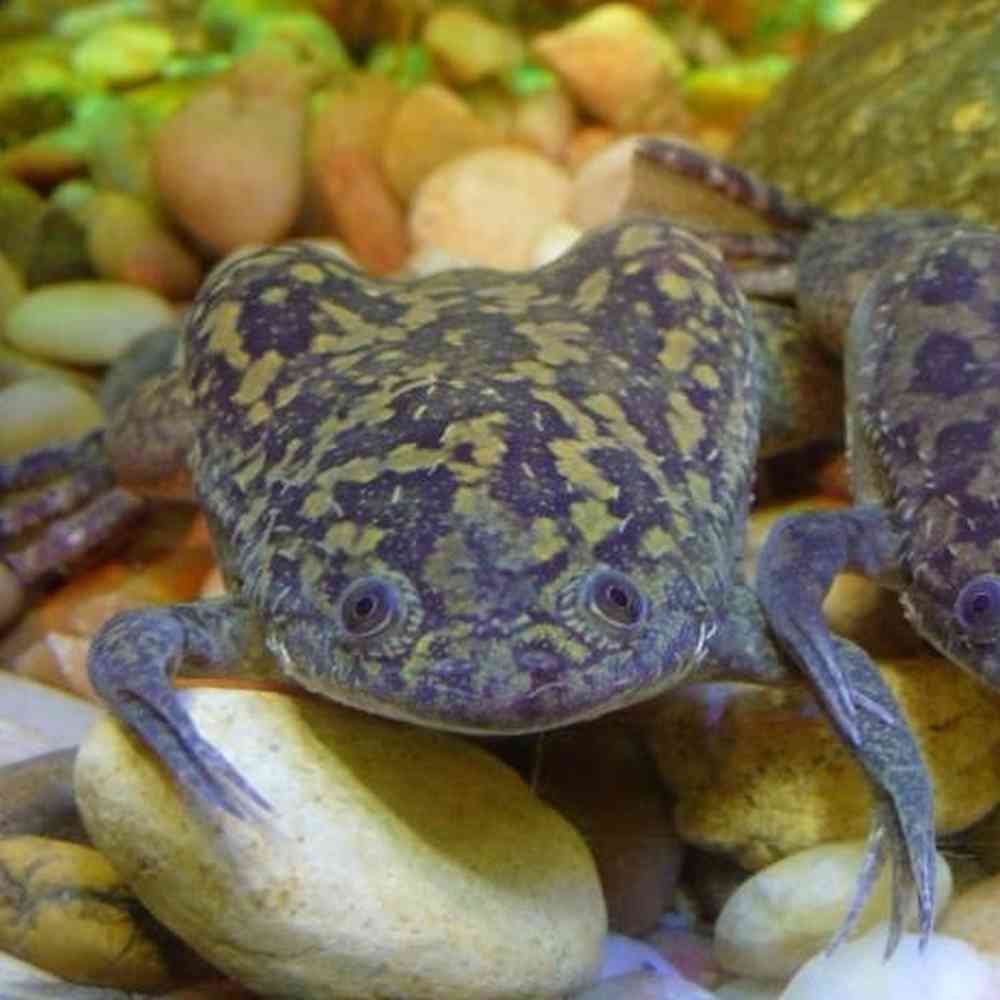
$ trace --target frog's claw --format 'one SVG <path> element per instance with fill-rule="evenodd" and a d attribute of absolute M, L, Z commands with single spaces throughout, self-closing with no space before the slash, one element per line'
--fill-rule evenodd
<path fill-rule="evenodd" d="M 192 650 L 201 646 L 200 637 L 189 635 L 183 606 L 126 611 L 112 618 L 95 637 L 88 664 L 91 684 L 115 715 L 133 730 L 160 758 L 183 789 L 209 812 L 220 809 L 241 820 L 259 821 L 272 807 L 212 745 L 200 735 L 170 681 Z"/>
<path fill-rule="evenodd" d="M 919 749 L 893 697 L 874 665 L 860 648 L 843 639 L 835 640 L 838 654 L 858 704 L 861 741 L 854 753 L 871 781 L 875 803 L 866 853 L 847 915 L 829 947 L 831 951 L 849 934 L 887 859 L 892 863 L 892 895 L 889 933 L 885 957 L 890 957 L 900 941 L 911 897 L 915 891 L 921 948 L 925 947 L 933 927 L 936 867 L 932 791 L 929 776 Z"/>

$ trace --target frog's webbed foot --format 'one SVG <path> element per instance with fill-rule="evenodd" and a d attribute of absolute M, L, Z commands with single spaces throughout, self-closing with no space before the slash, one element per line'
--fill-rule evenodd
<path fill-rule="evenodd" d="M 889 958 L 899 943 L 911 899 L 915 894 L 921 947 L 925 947 L 933 926 L 936 868 L 932 786 L 921 753 L 898 706 L 874 665 L 862 650 L 845 640 L 837 639 L 837 652 L 858 705 L 859 744 L 853 752 L 870 779 L 874 798 L 873 814 L 866 853 L 847 915 L 829 947 L 833 950 L 851 931 L 886 861 L 892 862 L 892 884 L 890 923 L 885 955 Z"/>
<path fill-rule="evenodd" d="M 73 441 L 41 447 L 0 463 L 0 492 L 29 491 L 0 508 L 0 543 L 9 548 L 2 557 L 23 586 L 29 586 L 53 570 L 69 565 L 103 545 L 144 508 L 144 501 L 128 491 L 114 486 L 114 476 L 104 450 L 102 431 L 95 431 Z M 27 532 L 34 532 L 25 544 L 16 544 Z"/>
<path fill-rule="evenodd" d="M 170 680 L 176 674 L 220 671 L 247 651 L 239 649 L 241 636 L 230 625 L 233 606 L 226 601 L 128 611 L 113 617 L 94 639 L 88 664 L 91 682 L 110 710 L 156 753 L 183 789 L 206 811 L 222 810 L 241 820 L 260 821 L 270 805 L 216 749 L 200 735 Z M 212 624 L 223 625 L 217 631 Z"/>
<path fill-rule="evenodd" d="M 935 871 L 932 793 L 929 778 L 918 747 L 897 704 L 874 664 L 860 648 L 831 634 L 822 613 L 822 602 L 835 574 L 849 568 L 875 577 L 893 569 L 894 539 L 882 513 L 876 509 L 860 507 L 842 511 L 823 511 L 788 516 L 776 522 L 761 552 L 756 589 L 771 628 L 781 644 L 806 674 L 837 731 L 843 736 L 871 781 L 877 803 L 867 856 L 848 916 L 835 941 L 847 934 L 886 859 L 891 856 L 894 871 L 890 950 L 898 943 L 910 887 L 915 885 L 921 936 L 925 941 L 932 927 Z"/>

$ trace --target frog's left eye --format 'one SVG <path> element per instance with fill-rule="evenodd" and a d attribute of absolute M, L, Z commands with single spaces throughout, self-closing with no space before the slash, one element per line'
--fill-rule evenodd
<path fill-rule="evenodd" d="M 340 599 L 338 607 L 340 620 L 346 637 L 352 639 L 369 639 L 381 633 L 399 618 L 400 594 L 393 582 L 377 577 L 364 577 L 355 581 L 347 587 Z"/>
<path fill-rule="evenodd" d="M 588 582 L 588 604 L 593 611 L 609 624 L 618 628 L 631 629 L 636 627 L 643 619 L 646 609 L 646 601 L 640 590 L 623 574 L 608 569 L 594 575 Z"/>
<path fill-rule="evenodd" d="M 989 638 L 1000 631 L 1000 576 L 994 574 L 986 573 L 975 577 L 964 585 L 957 596 L 954 608 L 956 616 L 963 627 L 974 637 Z"/>

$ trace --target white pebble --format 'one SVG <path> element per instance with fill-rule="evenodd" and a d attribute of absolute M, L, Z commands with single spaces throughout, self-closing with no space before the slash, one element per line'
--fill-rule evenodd
<path fill-rule="evenodd" d="M 38 683 L 0 670 L 0 724 L 7 738 L 20 733 L 24 752 L 19 755 L 13 747 L 7 746 L 3 762 L 7 763 L 43 752 L 77 745 L 100 711 L 96 706 L 48 685 Z"/>
<path fill-rule="evenodd" d="M 75 281 L 53 284 L 32 290 L 13 306 L 6 319 L 5 336 L 9 342 L 27 353 L 50 359 L 80 364 L 105 364 L 114 360 L 137 338 L 154 329 L 171 324 L 174 318 L 173 308 L 163 298 L 146 289 L 124 283 L 105 281 Z"/>
<path fill-rule="evenodd" d="M 739 887 L 725 905 L 716 923 L 715 952 L 719 963 L 729 971 L 754 978 L 777 979 L 789 976 L 806 960 L 826 947 L 840 926 L 854 891 L 856 879 L 864 853 L 863 841 L 824 844 L 792 855 L 758 872 Z M 857 923 L 858 934 L 889 915 L 889 869 L 883 871 Z M 952 889 L 952 877 L 946 860 L 937 854 L 937 903 L 939 912 L 949 902 Z"/>
<path fill-rule="evenodd" d="M 905 934 L 891 961 L 884 961 L 887 924 L 880 924 L 862 937 L 847 943 L 830 955 L 820 954 L 808 962 L 790 982 L 779 1000 L 942 1000 L 995 1000 L 1000 994 L 1000 978 L 995 965 L 964 942 L 941 935 L 933 935 L 925 951 L 920 952 L 918 935 Z"/>

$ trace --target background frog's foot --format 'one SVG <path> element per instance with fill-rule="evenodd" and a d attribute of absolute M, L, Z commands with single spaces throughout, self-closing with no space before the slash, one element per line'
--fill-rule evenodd
<path fill-rule="evenodd" d="M 872 784 L 874 808 L 866 856 L 847 915 L 829 947 L 833 949 L 849 934 L 886 860 L 892 863 L 892 882 L 890 925 L 885 957 L 889 958 L 899 943 L 911 900 L 915 892 L 921 947 L 925 947 L 933 927 L 936 868 L 932 789 L 925 763 L 903 715 L 876 667 L 862 650 L 845 640 L 837 640 L 837 651 L 859 707 L 860 744 L 854 752 Z"/>
<path fill-rule="evenodd" d="M 635 153 L 636 159 L 656 168 L 681 175 L 721 194 L 732 202 L 749 208 L 764 219 L 782 227 L 807 228 L 828 218 L 828 213 L 819 207 L 792 197 L 748 171 L 723 161 L 684 143 L 656 137 L 643 137 L 637 144 Z M 656 182 L 652 171 L 638 172 L 629 207 L 642 211 L 645 204 L 655 205 L 657 199 L 652 191 L 646 192 L 641 189 Z"/>
<path fill-rule="evenodd" d="M 183 789 L 206 811 L 222 810 L 241 820 L 261 822 L 270 809 L 270 805 L 212 745 L 200 736 L 170 680 L 188 649 L 184 624 L 168 607 L 124 612 L 111 619 L 94 640 L 88 663 L 91 683 L 113 713 L 157 754 Z"/>
<path fill-rule="evenodd" d="M 24 587 L 30 586 L 53 570 L 63 568 L 103 545 L 125 524 L 143 509 L 144 501 L 122 488 L 114 488 L 114 475 L 105 455 L 102 431 L 94 431 L 74 441 L 38 448 L 0 464 L 0 491 L 30 491 L 0 507 L 0 542 L 8 547 L 2 558 Z M 35 532 L 23 544 L 22 539 L 27 532 Z"/>

